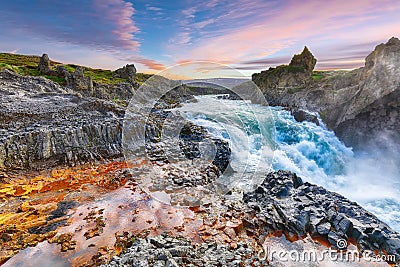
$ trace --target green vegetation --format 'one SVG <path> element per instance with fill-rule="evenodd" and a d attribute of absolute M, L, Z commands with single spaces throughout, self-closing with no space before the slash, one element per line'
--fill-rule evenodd
<path fill-rule="evenodd" d="M 312 75 L 312 78 L 314 81 L 318 81 L 324 78 L 325 77 L 325 73 L 321 71 L 314 71 Z"/>
<path fill-rule="evenodd" d="M 21 75 L 38 76 L 42 76 L 47 78 L 64 86 L 66 83 L 65 79 L 61 77 L 49 75 L 44 75 L 40 73 L 37 67 L 40 60 L 40 56 L 23 55 L 4 53 L 0 53 L 0 70 L 7 69 Z M 84 76 L 90 76 L 94 82 L 102 83 L 107 84 L 117 84 L 121 82 L 127 82 L 127 79 L 117 78 L 113 78 L 113 71 L 109 70 L 97 69 L 90 68 L 88 67 L 84 67 Z M 140 84 L 144 83 L 146 80 L 152 76 L 151 74 L 137 73 L 135 81 Z M 68 72 L 73 73 L 78 65 L 70 64 L 65 64 L 64 67 Z M 51 68 L 55 70 L 58 65 L 62 65 L 60 62 L 50 61 Z"/>
<path fill-rule="evenodd" d="M 106 84 L 117 84 L 123 82 L 127 82 L 127 80 L 126 79 L 118 78 L 114 78 L 113 75 L 113 71 L 109 70 L 98 69 L 94 69 L 86 67 L 84 67 L 84 75 L 86 76 L 90 76 L 94 82 L 96 82 Z"/>

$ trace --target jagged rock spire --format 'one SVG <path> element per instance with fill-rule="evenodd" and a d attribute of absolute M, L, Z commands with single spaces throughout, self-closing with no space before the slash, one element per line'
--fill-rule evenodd
<path fill-rule="evenodd" d="M 313 55 L 306 46 L 305 46 L 301 54 L 294 55 L 289 65 L 289 66 L 294 67 L 301 67 L 305 69 L 311 73 L 313 70 L 317 61 Z"/>

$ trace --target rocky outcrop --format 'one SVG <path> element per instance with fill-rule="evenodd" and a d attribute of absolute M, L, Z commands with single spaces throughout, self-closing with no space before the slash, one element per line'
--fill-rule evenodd
<path fill-rule="evenodd" d="M 364 67 L 345 73 L 331 74 L 317 82 L 310 83 L 305 89 L 294 90 L 289 85 L 278 90 L 270 84 L 269 76 L 264 73 L 253 75 L 253 80 L 262 90 L 270 104 L 295 107 L 320 113 L 321 117 L 328 127 L 336 132 L 339 137 L 348 145 L 361 149 L 363 145 L 368 145 L 383 133 L 388 136 L 395 136 L 397 140 L 400 129 L 400 120 L 397 93 L 400 89 L 400 40 L 392 37 L 387 43 L 378 45 L 372 53 L 368 56 Z M 300 64 L 301 60 L 293 58 L 296 64 Z M 357 129 L 349 126 L 358 125 Z"/>
<path fill-rule="evenodd" d="M 288 237 L 303 237 L 309 234 L 313 237 L 322 237 L 330 243 L 335 249 L 346 249 L 347 246 L 338 247 L 338 240 L 345 240 L 349 245 L 351 240 L 355 241 L 360 250 L 376 251 L 396 256 L 398 262 L 400 258 L 400 235 L 384 223 L 380 221 L 373 215 L 355 203 L 350 201 L 337 193 L 331 192 L 319 186 L 304 182 L 294 174 L 286 171 L 280 171 L 268 174 L 262 184 L 253 192 L 244 195 L 244 201 L 250 208 L 249 214 L 254 214 L 253 227 L 259 226 L 261 239 L 276 231 L 283 231 Z"/>
<path fill-rule="evenodd" d="M 43 54 L 39 61 L 38 68 L 40 72 L 46 74 L 50 72 L 51 72 L 50 64 L 50 60 L 48 55 L 47 54 Z"/>
<path fill-rule="evenodd" d="M 133 84 L 135 81 L 136 73 L 137 71 L 134 65 L 135 64 L 127 64 L 127 65 L 123 67 L 116 70 L 115 69 L 114 76 L 114 77 L 119 78 L 127 79 L 129 83 Z"/>
<path fill-rule="evenodd" d="M 77 91 L 82 91 L 87 94 L 92 95 L 93 93 L 93 83 L 91 77 L 85 77 L 84 75 L 84 71 L 83 67 L 79 66 L 75 69 L 74 73 L 71 74 L 67 72 L 63 72 L 66 74 L 65 78 L 67 83 L 67 87 L 69 87 Z"/>
<path fill-rule="evenodd" d="M 304 48 L 301 54 L 295 55 L 293 57 L 290 63 L 289 64 L 290 67 L 298 68 L 302 68 L 309 72 L 311 75 L 313 71 L 317 61 L 307 47 L 304 47 Z"/>
<path fill-rule="evenodd" d="M 121 139 L 123 110 L 117 107 L 114 103 L 94 98 L 84 98 L 70 89 L 62 87 L 44 78 L 38 77 L 24 77 L 5 70 L 0 73 L 0 135 L 0 170 L 9 170 L 21 168 L 41 168 L 42 164 L 46 166 L 66 163 L 73 164 L 90 160 L 121 156 Z"/>
<path fill-rule="evenodd" d="M 295 92 L 309 86 L 312 82 L 312 74 L 316 61 L 316 60 L 306 46 L 301 54 L 295 55 L 292 59 L 289 65 L 282 65 L 275 68 L 270 68 L 267 70 L 252 75 L 252 80 L 258 85 L 265 95 L 270 104 L 275 104 L 276 100 L 285 96 L 289 90 Z"/>

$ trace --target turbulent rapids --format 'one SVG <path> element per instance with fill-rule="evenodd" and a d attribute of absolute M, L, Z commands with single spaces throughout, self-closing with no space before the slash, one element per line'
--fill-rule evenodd
<path fill-rule="evenodd" d="M 335 135 L 332 131 L 327 130 L 323 123 L 319 126 L 311 122 L 297 122 L 289 112 L 281 107 L 269 107 L 251 104 L 236 100 L 228 100 L 215 96 L 197 96 L 197 102 L 185 104 L 179 109 L 185 117 L 196 124 L 204 127 L 213 135 L 228 142 L 232 149 L 231 167 L 236 172 L 253 172 L 259 168 L 264 171 L 268 166 L 273 172 L 281 169 L 293 171 L 305 180 L 322 186 L 330 190 L 340 193 L 351 200 L 359 203 L 395 229 L 400 231 L 400 224 L 399 183 L 395 181 L 399 171 L 394 162 L 391 158 L 377 160 L 373 154 L 355 155 L 351 148 L 345 146 Z M 236 187 L 245 189 L 257 185 L 260 181 L 256 179 L 250 181 L 244 180 L 242 176 L 231 174 L 226 179 Z M 263 145 L 275 150 L 273 155 L 262 156 Z M 253 120 L 255 113 L 261 119 L 257 121 Z M 267 140 L 265 144 L 261 143 L 263 139 Z M 367 196 L 366 192 L 370 192 Z"/>

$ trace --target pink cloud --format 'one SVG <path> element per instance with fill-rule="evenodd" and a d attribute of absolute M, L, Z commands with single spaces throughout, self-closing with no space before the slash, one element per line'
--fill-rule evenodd
<path fill-rule="evenodd" d="M 323 42 L 331 42 L 339 47 L 344 44 L 370 41 L 379 42 L 392 36 L 400 34 L 400 23 L 393 19 L 386 22 L 386 13 L 400 11 L 400 5 L 388 0 L 379 1 L 365 0 L 356 0 L 320 1 L 316 0 L 302 1 L 291 0 L 274 10 L 257 9 L 258 13 L 265 12 L 265 16 L 256 16 L 252 19 L 247 20 L 242 27 L 238 27 L 227 30 L 218 35 L 213 35 L 211 30 L 196 41 L 192 40 L 193 45 L 179 50 L 175 57 L 177 62 L 188 60 L 207 60 L 230 64 L 270 56 L 284 49 L 289 49 L 295 46 L 301 48 L 305 45 L 309 45 L 311 50 Z M 266 2 L 259 0 L 254 1 L 242 0 L 238 6 L 250 13 L 257 5 L 262 6 Z M 227 10 L 227 14 L 237 17 L 237 12 Z M 346 67 L 357 62 L 346 63 Z"/>
<path fill-rule="evenodd" d="M 134 61 L 144 65 L 150 69 L 160 71 L 165 69 L 167 67 L 161 63 L 157 62 L 154 60 L 143 58 L 138 58 Z"/>
<path fill-rule="evenodd" d="M 110 21 L 114 27 L 112 32 L 117 38 L 117 40 L 123 48 L 130 50 L 136 50 L 140 46 L 139 42 L 134 40 L 134 33 L 139 33 L 139 28 L 135 24 L 132 17 L 135 12 L 135 10 L 132 3 L 119 0 L 93 0 L 94 8 L 104 19 Z"/>

